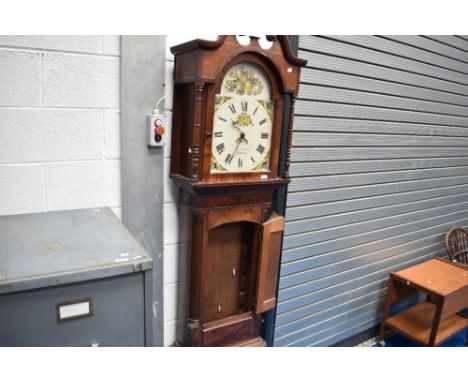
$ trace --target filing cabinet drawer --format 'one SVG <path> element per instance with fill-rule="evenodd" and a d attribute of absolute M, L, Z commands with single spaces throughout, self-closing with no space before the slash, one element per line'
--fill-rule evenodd
<path fill-rule="evenodd" d="M 145 271 L 135 273 L 71 284 L 0 295 L 0 346 L 92 346 L 145 346 Z M 57 310 L 57 303 L 62 303 L 62 320 Z M 74 301 L 84 301 L 84 303 L 73 305 Z M 74 306 L 83 308 L 73 312 Z"/>

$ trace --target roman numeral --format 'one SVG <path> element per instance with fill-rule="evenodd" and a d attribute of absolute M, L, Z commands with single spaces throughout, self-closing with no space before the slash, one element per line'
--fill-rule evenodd
<path fill-rule="evenodd" d="M 230 154 L 228 154 L 225 159 L 225 163 L 230 164 L 232 162 L 233 156 Z"/>
<path fill-rule="evenodd" d="M 263 124 L 267 121 L 265 117 L 264 119 L 259 122 L 260 126 L 261 125 Z"/>
<path fill-rule="evenodd" d="M 253 114 L 254 115 L 255 115 L 258 109 L 258 106 L 257 106 L 254 111 Z"/>
<path fill-rule="evenodd" d="M 217 131 L 219 132 L 215 132 L 214 135 L 216 137 L 222 137 L 223 135 L 223 131 Z"/>
<path fill-rule="evenodd" d="M 236 110 L 234 104 L 231 104 L 230 103 L 229 108 L 234 115 L 236 112 Z"/>
<path fill-rule="evenodd" d="M 251 156 L 250 158 L 254 164 L 256 163 L 254 158 Z"/>
<path fill-rule="evenodd" d="M 224 122 L 227 122 L 227 120 L 221 117 L 218 117 L 218 119 Z"/>
<path fill-rule="evenodd" d="M 225 147 L 224 143 L 222 143 L 216 146 L 216 151 L 217 149 L 218 154 L 222 154 L 224 151 Z"/>
<path fill-rule="evenodd" d="M 243 162 L 241 158 L 238 158 L 238 167 L 243 167 Z"/>
<path fill-rule="evenodd" d="M 263 154 L 265 150 L 265 147 L 260 144 L 259 144 L 257 148 L 257 151 L 261 154 Z"/>
<path fill-rule="evenodd" d="M 269 134 L 267 133 L 261 133 L 261 138 L 264 139 L 268 139 L 269 138 Z"/>
<path fill-rule="evenodd" d="M 248 102 L 246 101 L 241 101 L 241 107 L 243 112 L 247 112 L 248 106 Z"/>

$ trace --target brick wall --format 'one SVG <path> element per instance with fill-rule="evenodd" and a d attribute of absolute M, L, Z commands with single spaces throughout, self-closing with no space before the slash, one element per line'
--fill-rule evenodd
<path fill-rule="evenodd" d="M 111 206 L 119 217 L 121 213 L 120 180 L 120 36 L 0 36 L 0 215 L 103 206 Z"/>

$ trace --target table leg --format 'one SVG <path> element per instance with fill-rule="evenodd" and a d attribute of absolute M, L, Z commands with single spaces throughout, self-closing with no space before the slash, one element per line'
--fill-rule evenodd
<path fill-rule="evenodd" d="M 433 322 L 429 339 L 428 346 L 434 346 L 436 337 L 439 327 L 441 319 L 442 309 L 443 311 L 444 300 L 440 301 L 436 301 L 436 309 L 434 315 Z"/>

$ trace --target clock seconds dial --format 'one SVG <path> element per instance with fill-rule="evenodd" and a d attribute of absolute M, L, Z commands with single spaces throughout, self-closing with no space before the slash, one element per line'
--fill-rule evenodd
<path fill-rule="evenodd" d="M 268 112 L 262 103 L 252 98 L 246 97 L 229 99 L 219 107 L 215 114 L 214 119 L 212 154 L 212 172 L 260 172 L 269 170 L 269 156 L 271 144 L 272 122 Z"/>

